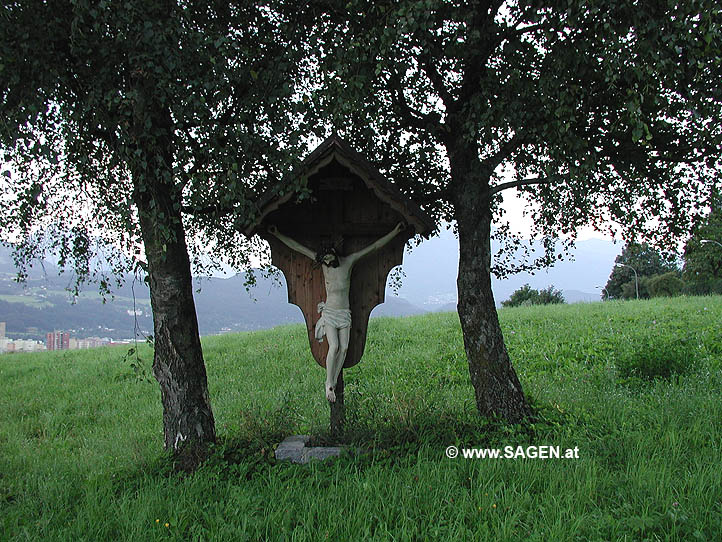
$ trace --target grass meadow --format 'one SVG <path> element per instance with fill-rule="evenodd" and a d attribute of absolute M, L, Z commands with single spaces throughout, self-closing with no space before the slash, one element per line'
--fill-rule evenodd
<path fill-rule="evenodd" d="M 149 347 L 139 348 L 140 364 L 122 348 L 0 356 L 0 540 L 204 540 L 342 541 L 349 540 L 455 540 L 544 541 L 721 540 L 722 534 L 722 296 L 501 309 L 500 316 L 507 345 L 525 391 L 536 410 L 536 419 L 528 426 L 508 426 L 476 416 L 458 318 L 452 313 L 371 321 L 364 361 L 346 372 L 347 433 L 343 438 L 365 452 L 306 466 L 275 462 L 273 448 L 287 434 L 311 433 L 318 442 L 326 441 L 329 409 L 323 395 L 323 371 L 311 360 L 304 327 L 296 325 L 258 332 L 206 337 L 203 344 L 219 441 L 210 459 L 192 475 L 177 474 L 163 450 L 160 395 L 156 382 L 142 379 L 152 359 Z M 449 446 L 486 448 L 542 446 L 578 447 L 579 459 L 448 459 L 444 452 Z"/>

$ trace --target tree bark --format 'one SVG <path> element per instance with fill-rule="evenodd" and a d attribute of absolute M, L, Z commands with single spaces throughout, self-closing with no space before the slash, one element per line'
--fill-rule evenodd
<path fill-rule="evenodd" d="M 461 324 L 471 380 L 475 393 L 476 404 L 480 414 L 489 417 L 500 417 L 511 423 L 520 422 L 531 413 L 506 349 L 491 287 L 491 231 L 492 213 L 491 202 L 488 191 L 490 172 L 485 171 L 476 157 L 476 148 L 463 153 L 449 153 L 452 172 L 452 194 L 458 231 L 460 256 L 457 282 L 458 298 L 458 312 Z"/>
<path fill-rule="evenodd" d="M 147 261 L 154 326 L 154 350 L 153 373 L 161 388 L 165 448 L 174 452 L 181 462 L 180 468 L 192 471 L 205 456 L 208 443 L 215 441 L 215 426 L 208 393 L 207 378 L 200 340 L 194 299 L 190 264 L 181 212 L 180 190 L 175 184 L 172 172 L 172 122 L 170 114 L 164 107 L 139 107 L 136 123 L 139 127 L 136 139 L 140 153 L 133 168 L 134 199 L 137 206 Z"/>
<path fill-rule="evenodd" d="M 185 447 L 195 449 L 215 440 L 215 426 L 207 388 L 207 378 L 202 351 L 192 290 L 192 281 L 183 228 L 179 218 L 172 228 L 176 242 L 159 242 L 158 230 L 169 225 L 160 226 L 147 219 L 141 219 L 149 270 L 151 301 L 154 325 L 154 350 L 153 373 L 160 385 L 163 410 L 164 441 L 166 449 L 178 452 Z"/>

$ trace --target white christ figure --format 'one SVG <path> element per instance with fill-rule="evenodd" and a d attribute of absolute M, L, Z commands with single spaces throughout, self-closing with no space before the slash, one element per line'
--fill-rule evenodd
<path fill-rule="evenodd" d="M 324 248 L 317 253 L 294 240 L 280 233 L 275 225 L 269 226 L 268 231 L 290 248 L 320 263 L 323 271 L 327 299 L 318 304 L 318 311 L 322 314 L 315 327 L 315 338 L 321 342 L 324 336 L 328 339 L 328 353 L 326 359 L 326 374 L 325 391 L 327 400 L 332 403 L 336 401 L 335 387 L 347 353 L 350 335 L 351 319 L 349 296 L 352 270 L 357 261 L 365 256 L 378 250 L 386 245 L 406 226 L 400 222 L 393 230 L 370 245 L 361 250 L 346 256 L 338 255 L 333 247 Z"/>

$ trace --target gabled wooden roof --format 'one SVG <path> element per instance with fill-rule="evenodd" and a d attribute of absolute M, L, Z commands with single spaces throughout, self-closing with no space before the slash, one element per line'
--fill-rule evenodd
<path fill-rule="evenodd" d="M 423 236 L 429 235 L 435 226 L 431 218 L 418 207 L 415 203 L 399 192 L 397 188 L 391 183 L 367 160 L 336 134 L 328 138 L 322 143 L 303 160 L 301 168 L 297 175 L 307 179 L 334 160 L 360 177 L 367 187 L 372 190 L 377 197 L 402 215 L 408 224 L 413 225 L 417 233 Z M 258 214 L 256 218 L 244 232 L 247 237 L 252 236 L 267 215 L 289 201 L 296 195 L 295 191 L 282 192 L 283 186 L 279 184 L 262 195 L 257 202 Z"/>

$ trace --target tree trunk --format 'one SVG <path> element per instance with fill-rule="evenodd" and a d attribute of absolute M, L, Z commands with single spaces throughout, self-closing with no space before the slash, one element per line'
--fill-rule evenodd
<path fill-rule="evenodd" d="M 474 388 L 477 407 L 481 415 L 492 417 L 500 417 L 512 423 L 520 422 L 531 413 L 505 347 L 491 286 L 491 226 L 492 212 L 489 198 L 486 194 L 489 177 L 475 158 L 475 148 L 473 153 L 452 161 L 452 195 L 454 202 L 454 212 L 458 230 L 460 254 L 457 284 L 458 296 L 458 309 L 472 384 Z"/>
<path fill-rule="evenodd" d="M 138 211 L 147 260 L 154 328 L 154 350 L 153 373 L 161 388 L 165 447 L 179 456 L 181 469 L 192 470 L 204 458 L 208 443 L 215 441 L 215 426 L 208 393 L 206 373 L 200 340 L 194 299 L 190 264 L 180 209 L 180 189 L 175 185 L 172 173 L 172 120 L 167 109 L 142 107 L 135 122 L 140 127 L 138 136 L 140 155 L 133 168 L 134 198 Z"/>
<path fill-rule="evenodd" d="M 215 440 L 215 427 L 207 389 L 207 378 L 200 341 L 192 288 L 190 265 L 186 249 L 184 233 L 181 227 L 174 228 L 178 241 L 170 244 L 165 243 L 165 252 L 157 243 L 156 225 L 142 228 L 148 260 L 154 327 L 154 350 L 153 373 L 160 385 L 163 410 L 164 441 L 166 449 L 177 451 L 183 446 L 191 445 L 192 448 Z M 149 227 L 154 231 L 146 233 Z"/>

